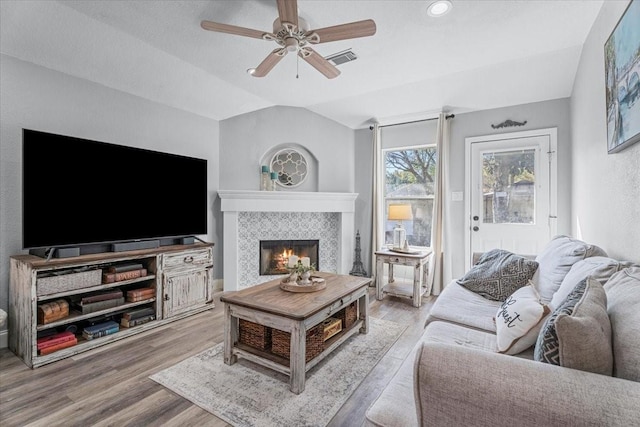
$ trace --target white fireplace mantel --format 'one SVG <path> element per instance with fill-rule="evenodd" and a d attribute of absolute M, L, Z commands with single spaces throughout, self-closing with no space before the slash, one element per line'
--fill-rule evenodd
<path fill-rule="evenodd" d="M 320 192 L 266 191 L 236 190 L 219 190 L 218 194 L 221 200 L 221 209 L 223 213 L 224 271 L 224 291 L 239 290 L 238 277 L 238 257 L 239 241 L 238 216 L 240 212 L 315 212 L 324 213 L 331 212 L 340 214 L 340 222 L 337 273 L 348 274 L 354 249 L 354 221 L 355 203 L 358 193 Z"/>

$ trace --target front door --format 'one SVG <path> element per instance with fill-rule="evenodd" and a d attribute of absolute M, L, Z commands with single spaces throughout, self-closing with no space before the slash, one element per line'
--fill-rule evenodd
<path fill-rule="evenodd" d="M 555 217 L 555 128 L 546 130 L 521 132 L 472 138 L 467 138 L 468 176 L 468 204 L 466 269 L 470 268 L 473 254 L 499 248 L 522 254 L 537 254 L 555 233 L 556 224 Z"/>

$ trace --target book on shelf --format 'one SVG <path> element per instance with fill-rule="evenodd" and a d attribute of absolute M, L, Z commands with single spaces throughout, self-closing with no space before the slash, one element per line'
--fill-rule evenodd
<path fill-rule="evenodd" d="M 120 297 L 120 298 L 101 301 L 90 303 L 83 304 L 83 303 L 77 304 L 83 314 L 87 314 L 107 309 L 116 307 L 125 303 L 124 297 Z"/>
<path fill-rule="evenodd" d="M 122 264 L 108 267 L 107 270 L 108 273 L 118 273 L 131 271 L 136 270 L 140 270 L 144 268 L 143 264 L 137 263 L 129 263 L 125 264 Z"/>
<path fill-rule="evenodd" d="M 144 288 L 140 288 L 128 290 L 126 293 L 127 296 L 137 296 L 145 294 L 154 294 L 155 296 L 156 289 L 153 287 L 146 287 Z"/>
<path fill-rule="evenodd" d="M 141 295 L 143 296 L 132 297 L 128 297 L 126 300 L 127 303 L 132 303 L 146 301 L 154 298 L 156 296 L 154 295 Z"/>
<path fill-rule="evenodd" d="M 151 321 L 155 320 L 155 314 L 151 314 L 149 315 L 134 319 L 128 319 L 122 318 L 121 321 L 120 325 L 123 327 L 131 327 L 136 326 L 147 323 Z"/>
<path fill-rule="evenodd" d="M 85 327 L 83 330 L 82 334 L 84 338 L 89 340 L 114 333 L 119 330 L 119 326 L 117 322 L 112 320 Z"/>
<path fill-rule="evenodd" d="M 110 289 L 112 290 L 94 292 L 94 293 L 83 294 L 80 302 L 83 304 L 91 303 L 113 299 L 123 298 L 123 294 L 122 290 L 118 289 Z"/>
<path fill-rule="evenodd" d="M 124 313 L 123 312 L 122 318 L 129 320 L 131 320 L 150 315 L 151 314 L 155 314 L 155 311 L 153 307 L 143 307 L 145 308 L 141 308 L 133 310 L 128 311 Z"/>
<path fill-rule="evenodd" d="M 147 270 L 143 268 L 141 269 L 121 272 L 111 273 L 103 273 L 103 283 L 114 283 L 119 281 L 135 279 L 141 277 L 145 277 L 147 274 Z"/>
<path fill-rule="evenodd" d="M 151 294 L 149 295 L 143 295 L 132 297 L 127 298 L 126 301 L 128 303 L 132 303 L 146 301 L 151 300 L 155 298 L 155 294 Z"/>
<path fill-rule="evenodd" d="M 119 326 L 117 322 L 113 320 L 109 320 L 91 325 L 83 328 L 83 332 L 93 333 L 111 328 L 115 326 Z"/>
<path fill-rule="evenodd" d="M 140 290 L 128 291 L 127 293 L 126 300 L 129 302 L 136 302 L 145 300 L 156 297 L 156 292 L 155 288 L 145 288 Z"/>
<path fill-rule="evenodd" d="M 89 333 L 85 331 L 84 330 L 82 334 L 83 336 L 86 340 L 89 340 L 109 335 L 116 333 L 120 330 L 118 325 L 114 326 L 114 327 L 93 333 Z"/>
<path fill-rule="evenodd" d="M 47 355 L 62 349 L 74 346 L 77 344 L 77 338 L 74 336 L 72 340 L 67 341 L 40 349 L 38 349 L 38 351 L 41 356 Z"/>
<path fill-rule="evenodd" d="M 65 331 L 37 339 L 37 349 L 40 350 L 44 348 L 60 344 L 66 342 L 71 341 L 77 337 L 71 332 Z"/>

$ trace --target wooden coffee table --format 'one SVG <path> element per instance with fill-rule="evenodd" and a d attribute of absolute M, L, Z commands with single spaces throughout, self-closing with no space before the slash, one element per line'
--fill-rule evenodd
<path fill-rule="evenodd" d="M 316 292 L 304 293 L 297 293 L 281 290 L 279 286 L 281 278 L 245 289 L 226 293 L 221 296 L 221 301 L 224 305 L 225 317 L 224 344 L 224 362 L 229 365 L 234 365 L 238 356 L 290 376 L 290 390 L 297 395 L 305 390 L 306 372 L 313 367 L 355 333 L 367 334 L 369 325 L 368 312 L 368 288 L 371 278 L 317 272 L 313 275 L 326 279 L 326 288 Z M 289 360 L 267 351 L 263 351 L 238 342 L 239 332 L 239 318 L 290 333 L 291 337 Z M 353 325 L 327 340 L 323 351 L 309 362 L 305 361 L 306 347 L 306 332 L 350 304 L 358 300 L 358 317 Z"/>

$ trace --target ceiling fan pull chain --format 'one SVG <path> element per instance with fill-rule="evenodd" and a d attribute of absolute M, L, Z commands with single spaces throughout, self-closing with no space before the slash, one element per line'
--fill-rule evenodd
<path fill-rule="evenodd" d="M 296 55 L 296 79 L 300 78 L 299 77 L 299 55 Z"/>

